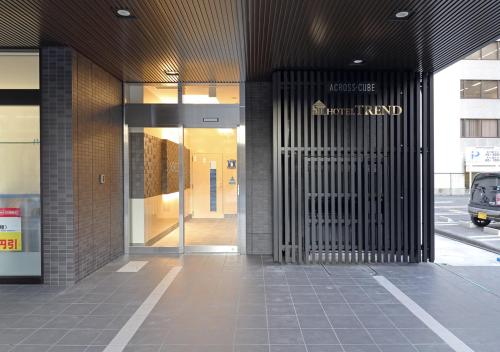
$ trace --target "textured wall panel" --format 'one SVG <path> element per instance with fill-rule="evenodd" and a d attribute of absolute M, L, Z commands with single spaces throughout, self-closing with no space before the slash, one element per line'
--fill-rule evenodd
<path fill-rule="evenodd" d="M 109 262 L 123 252 L 123 181 L 122 158 L 122 102 L 121 82 L 82 55 L 74 53 L 73 66 L 74 77 L 73 110 L 77 118 L 76 134 L 77 156 L 75 162 L 78 171 L 75 192 L 78 203 L 76 238 L 77 253 L 76 266 L 76 280 L 81 279 Z M 100 175 L 104 175 L 105 183 L 99 183 Z"/>
<path fill-rule="evenodd" d="M 139 199 L 144 198 L 144 133 L 130 133 L 129 136 L 129 165 L 130 171 L 129 175 L 130 187 L 130 197 L 132 198 Z"/>
<path fill-rule="evenodd" d="M 162 194 L 162 156 L 163 140 L 148 134 L 144 134 L 144 198 L 153 197 Z"/>
<path fill-rule="evenodd" d="M 41 72 L 42 108 L 41 120 L 42 132 L 42 191 L 43 213 L 42 221 L 44 261 L 44 279 L 46 283 L 56 285 L 68 285 L 84 277 L 123 253 L 123 181 L 122 158 L 122 95 L 121 82 L 87 59 L 69 48 L 61 47 L 42 48 Z M 105 184 L 99 183 L 99 175 L 105 175 Z"/>
<path fill-rule="evenodd" d="M 274 146 L 273 208 L 274 260 L 282 262 L 409 262 L 430 261 L 434 259 L 433 235 L 432 134 L 432 75 L 403 72 L 354 72 L 284 71 L 275 73 L 273 78 Z M 367 82 L 376 84 L 375 93 L 350 93 L 330 91 L 330 84 L 340 82 Z M 351 108 L 358 106 L 400 106 L 403 114 L 368 114 Z M 324 107 L 313 115 L 313 104 Z M 350 109 L 348 113 L 343 113 L 338 110 L 326 110 L 333 108 Z"/>
<path fill-rule="evenodd" d="M 164 152 L 166 156 L 166 168 L 164 169 L 165 173 L 166 189 L 166 194 L 176 192 L 178 192 L 179 188 L 179 146 L 178 144 L 168 140 L 164 140 Z"/>

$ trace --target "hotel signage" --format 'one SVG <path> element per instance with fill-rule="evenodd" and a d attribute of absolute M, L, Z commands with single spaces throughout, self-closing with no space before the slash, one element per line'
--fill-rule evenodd
<path fill-rule="evenodd" d="M 342 116 L 398 116 L 402 114 L 403 110 L 401 106 L 397 105 L 355 105 L 351 107 L 327 107 L 320 99 L 313 104 L 312 109 L 312 116 L 324 115 L 333 116 L 333 115 Z"/>
<path fill-rule="evenodd" d="M 376 92 L 377 87 L 375 82 L 334 82 L 329 84 L 329 91 L 336 93 L 372 93 Z"/>

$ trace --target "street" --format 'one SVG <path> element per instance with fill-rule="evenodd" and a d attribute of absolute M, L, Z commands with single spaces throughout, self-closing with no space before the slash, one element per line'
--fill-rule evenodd
<path fill-rule="evenodd" d="M 500 223 L 492 223 L 488 226 L 486 231 L 482 228 L 476 227 L 471 223 L 467 208 L 469 197 L 468 195 L 458 196 L 445 196 L 435 195 L 435 227 L 436 233 L 446 237 L 467 243 L 481 248 L 500 253 L 500 235 L 493 230 L 500 229 Z"/>

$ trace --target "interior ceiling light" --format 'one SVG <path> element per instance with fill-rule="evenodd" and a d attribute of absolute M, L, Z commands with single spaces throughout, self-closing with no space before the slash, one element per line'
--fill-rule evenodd
<path fill-rule="evenodd" d="M 121 17 L 129 17 L 131 16 L 131 12 L 127 9 L 117 9 L 116 12 L 117 15 Z"/>
<path fill-rule="evenodd" d="M 352 62 L 355 64 L 360 65 L 358 64 L 363 64 L 364 62 L 364 60 L 360 59 L 354 59 Z"/>
<path fill-rule="evenodd" d="M 166 75 L 173 76 L 175 76 L 179 74 L 177 71 L 165 71 Z"/>

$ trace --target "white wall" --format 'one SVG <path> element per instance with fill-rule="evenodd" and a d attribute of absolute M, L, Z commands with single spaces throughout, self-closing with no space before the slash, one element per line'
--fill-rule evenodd
<path fill-rule="evenodd" d="M 500 138 L 460 138 L 460 122 L 462 118 L 500 119 L 500 99 L 460 99 L 460 80 L 464 79 L 477 80 L 500 80 L 500 60 L 462 60 L 434 75 L 434 137 L 435 183 L 436 191 L 447 190 L 451 187 L 458 193 L 463 192 L 464 178 L 463 173 L 465 169 L 464 164 L 464 149 L 469 146 L 481 146 L 500 145 Z M 454 173 L 450 180 L 450 175 L 439 175 L 439 173 Z"/>

